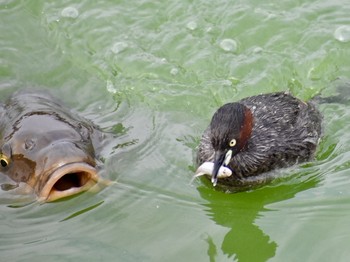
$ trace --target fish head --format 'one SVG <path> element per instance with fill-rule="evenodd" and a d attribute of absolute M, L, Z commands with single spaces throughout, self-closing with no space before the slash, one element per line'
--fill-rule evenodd
<path fill-rule="evenodd" d="M 81 123 L 77 124 L 67 120 L 48 114 L 32 114 L 18 120 L 13 127 L 12 132 L 5 136 L 1 147 L 0 162 L 0 171 L 18 183 L 23 182 L 29 185 L 34 191 L 40 200 L 47 201 L 52 201 L 79 193 L 88 189 L 92 186 L 97 183 L 98 179 L 94 148 L 90 136 L 93 129 L 89 126 Z"/>

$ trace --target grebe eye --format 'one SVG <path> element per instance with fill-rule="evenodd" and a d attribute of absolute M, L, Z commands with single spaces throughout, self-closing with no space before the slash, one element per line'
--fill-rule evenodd
<path fill-rule="evenodd" d="M 236 139 L 232 139 L 229 143 L 230 148 L 231 147 L 234 147 L 236 144 Z"/>
<path fill-rule="evenodd" d="M 3 167 L 9 166 L 8 165 L 10 161 L 5 155 L 1 154 L 0 155 L 0 165 Z"/>

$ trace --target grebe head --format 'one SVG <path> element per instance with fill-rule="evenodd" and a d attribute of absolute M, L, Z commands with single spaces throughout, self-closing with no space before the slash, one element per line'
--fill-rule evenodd
<path fill-rule="evenodd" d="M 214 159 L 214 166 L 212 174 L 212 183 L 216 186 L 218 172 L 221 166 L 228 166 L 233 156 L 239 153 L 246 144 L 251 135 L 253 120 L 252 112 L 245 105 L 238 103 L 228 103 L 218 109 L 213 116 L 210 125 L 210 139 L 215 152 Z"/>

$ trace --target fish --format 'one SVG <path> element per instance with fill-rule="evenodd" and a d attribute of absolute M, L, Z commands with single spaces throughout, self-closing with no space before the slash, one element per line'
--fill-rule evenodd
<path fill-rule="evenodd" d="M 4 191 L 18 188 L 25 184 L 27 191 L 33 193 L 39 201 L 49 202 L 68 197 L 89 190 L 100 181 L 99 171 L 101 164 L 99 156 L 104 138 L 106 137 L 99 127 L 67 107 L 60 101 L 48 93 L 40 91 L 18 91 L 11 95 L 0 107 L 0 186 Z"/>
<path fill-rule="evenodd" d="M 214 169 L 214 163 L 209 161 L 201 164 L 197 169 L 194 176 L 193 177 L 191 183 L 193 182 L 195 178 L 206 175 L 207 176 L 211 176 L 212 173 Z M 228 167 L 222 166 L 221 166 L 218 171 L 218 173 L 217 177 L 220 178 L 226 178 L 231 176 L 232 175 L 232 171 Z M 215 184 L 212 180 L 214 186 L 216 186 L 216 181 Z"/>

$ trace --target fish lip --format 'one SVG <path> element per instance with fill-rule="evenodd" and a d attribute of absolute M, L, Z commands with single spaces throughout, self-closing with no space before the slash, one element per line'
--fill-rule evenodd
<path fill-rule="evenodd" d="M 38 195 L 38 200 L 48 202 L 54 201 L 59 199 L 77 194 L 81 192 L 86 191 L 96 184 L 99 179 L 96 168 L 84 162 L 74 162 L 72 163 L 64 164 L 53 171 L 50 175 L 50 177 L 41 190 Z M 79 184 L 78 186 L 71 186 L 64 189 L 58 189 L 56 184 L 59 180 L 68 175 L 76 176 L 75 178 Z"/>

